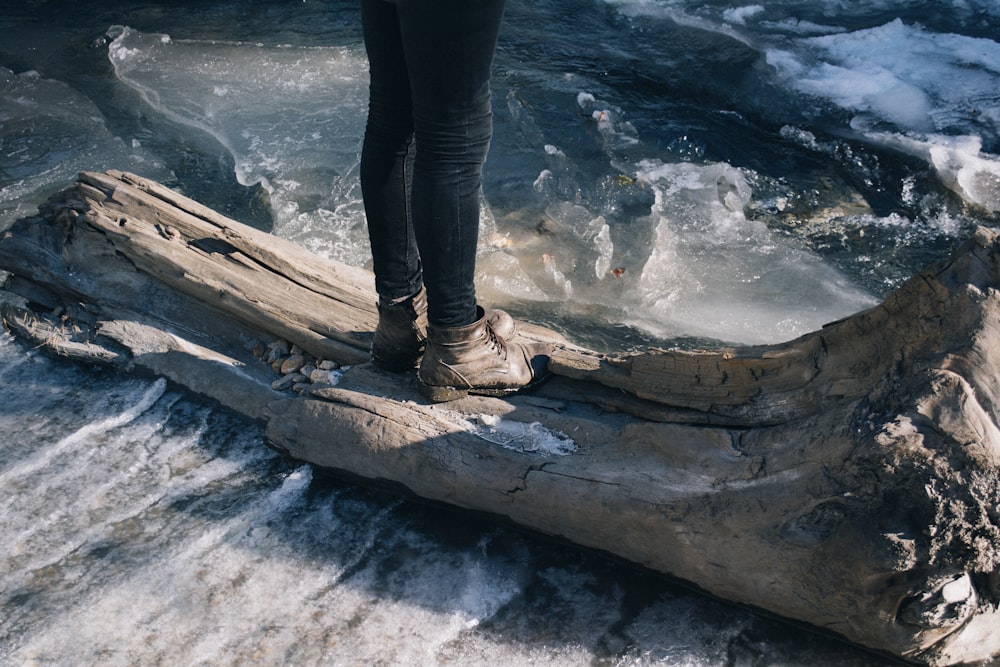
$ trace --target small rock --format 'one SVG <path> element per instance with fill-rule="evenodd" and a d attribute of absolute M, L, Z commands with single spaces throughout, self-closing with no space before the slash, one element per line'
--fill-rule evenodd
<path fill-rule="evenodd" d="M 309 388 L 311 387 L 311 383 L 298 383 L 293 385 L 292 389 L 296 392 L 301 394 Z"/>
<path fill-rule="evenodd" d="M 276 349 L 280 350 L 282 354 L 289 354 L 290 350 L 290 343 L 283 339 L 277 339 L 266 345 L 271 349 Z"/>
<path fill-rule="evenodd" d="M 309 379 L 316 384 L 326 384 L 334 386 L 337 385 L 342 374 L 338 371 L 317 369 L 311 374 Z"/>
<path fill-rule="evenodd" d="M 317 367 L 319 370 L 328 371 L 336 370 L 340 368 L 340 364 L 336 361 L 332 360 L 322 360 L 317 363 Z"/>
<path fill-rule="evenodd" d="M 261 342 L 257 342 L 253 349 L 252 353 L 255 358 L 260 359 L 264 359 L 267 352 L 266 346 Z"/>
<path fill-rule="evenodd" d="M 288 356 L 290 351 L 290 346 L 288 342 L 282 339 L 279 339 L 268 344 L 269 352 L 267 358 L 268 363 L 272 363 L 281 358 Z"/>
<path fill-rule="evenodd" d="M 290 374 L 274 381 L 271 385 L 272 389 L 278 391 L 284 391 L 290 388 L 295 384 L 294 379 L 294 375 Z"/>
<path fill-rule="evenodd" d="M 294 373 L 300 370 L 305 364 L 305 358 L 301 355 L 292 355 L 283 361 L 280 368 L 280 372 L 283 374 Z"/>
<path fill-rule="evenodd" d="M 312 373 L 316 370 L 316 365 L 307 362 L 299 371 L 303 376 L 310 377 Z"/>

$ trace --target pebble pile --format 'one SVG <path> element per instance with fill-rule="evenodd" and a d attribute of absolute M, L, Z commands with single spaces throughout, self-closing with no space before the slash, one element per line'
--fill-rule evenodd
<path fill-rule="evenodd" d="M 254 356 L 270 366 L 275 373 L 280 377 L 271 384 L 272 389 L 279 391 L 293 391 L 300 394 L 313 385 L 321 384 L 333 386 L 337 384 L 342 374 L 340 364 L 332 360 L 315 359 L 297 346 L 281 339 L 268 343 L 258 342 L 253 349 Z"/>

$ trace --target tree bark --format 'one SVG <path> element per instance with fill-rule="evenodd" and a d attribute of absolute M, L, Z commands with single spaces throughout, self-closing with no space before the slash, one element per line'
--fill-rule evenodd
<path fill-rule="evenodd" d="M 371 274 L 317 257 L 293 244 L 239 224 L 162 186 L 125 172 L 82 173 L 79 182 L 0 237 L 0 266 L 11 273 L 5 288 L 22 299 L 3 310 L 7 327 L 60 355 L 163 375 L 265 424 L 269 443 L 304 461 L 402 485 L 418 496 L 504 516 L 527 527 L 605 551 L 693 583 L 718 596 L 812 624 L 864 646 L 922 663 L 941 665 L 983 660 L 1000 654 L 1000 466 L 1000 237 L 982 228 L 949 259 L 920 273 L 879 305 L 785 344 L 697 351 L 655 350 L 624 356 L 582 349 L 543 328 L 519 322 L 520 335 L 558 344 L 550 366 L 556 377 L 533 394 L 500 399 L 476 397 L 434 406 L 420 399 L 412 374 L 385 374 L 368 363 L 368 348 L 377 317 Z M 274 372 L 287 360 L 278 338 L 295 346 L 313 375 Z"/>

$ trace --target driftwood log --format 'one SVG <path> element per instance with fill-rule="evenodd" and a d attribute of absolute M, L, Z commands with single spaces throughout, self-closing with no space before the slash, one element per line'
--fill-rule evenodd
<path fill-rule="evenodd" d="M 59 355 L 158 373 L 265 424 L 269 443 L 306 462 L 400 484 L 419 496 L 497 515 L 695 583 L 712 594 L 812 624 L 855 643 L 920 663 L 943 665 L 986 660 L 1000 653 L 1000 237 L 982 228 L 948 261 L 923 271 L 880 305 L 785 344 L 700 351 L 654 350 L 625 357 L 579 349 L 547 330 L 520 322 L 520 335 L 560 345 L 550 364 L 556 377 L 532 395 L 431 405 L 421 399 L 412 376 L 381 373 L 367 361 L 376 316 L 371 274 L 319 258 L 294 245 L 233 221 L 162 186 L 127 173 L 82 173 L 77 183 L 1 236 L 0 267 L 10 272 L 5 289 L 20 299 L 4 307 L 6 327 Z"/>

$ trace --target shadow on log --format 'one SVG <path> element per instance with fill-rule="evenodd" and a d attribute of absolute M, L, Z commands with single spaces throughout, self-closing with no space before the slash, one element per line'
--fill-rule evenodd
<path fill-rule="evenodd" d="M 940 665 L 987 660 L 1000 652 L 1000 440 L 1000 237 L 982 228 L 948 261 L 927 269 L 878 306 L 784 344 L 693 352 L 655 350 L 629 356 L 608 356 L 574 346 L 549 330 L 520 323 L 520 335 L 559 344 L 550 366 L 556 377 L 534 394 L 503 399 L 475 398 L 431 406 L 421 399 L 412 376 L 379 372 L 367 360 L 377 315 L 371 274 L 322 259 L 288 242 L 244 226 L 155 183 L 124 172 L 82 173 L 78 182 L 0 238 L 0 266 L 11 273 L 5 288 L 21 299 L 3 310 L 6 327 L 61 356 L 160 374 L 265 424 L 268 441 L 296 458 L 372 479 L 392 480 L 422 497 L 505 516 L 527 527 L 605 551 L 694 583 L 718 596 L 812 624 L 864 646 L 920 663 Z"/>

